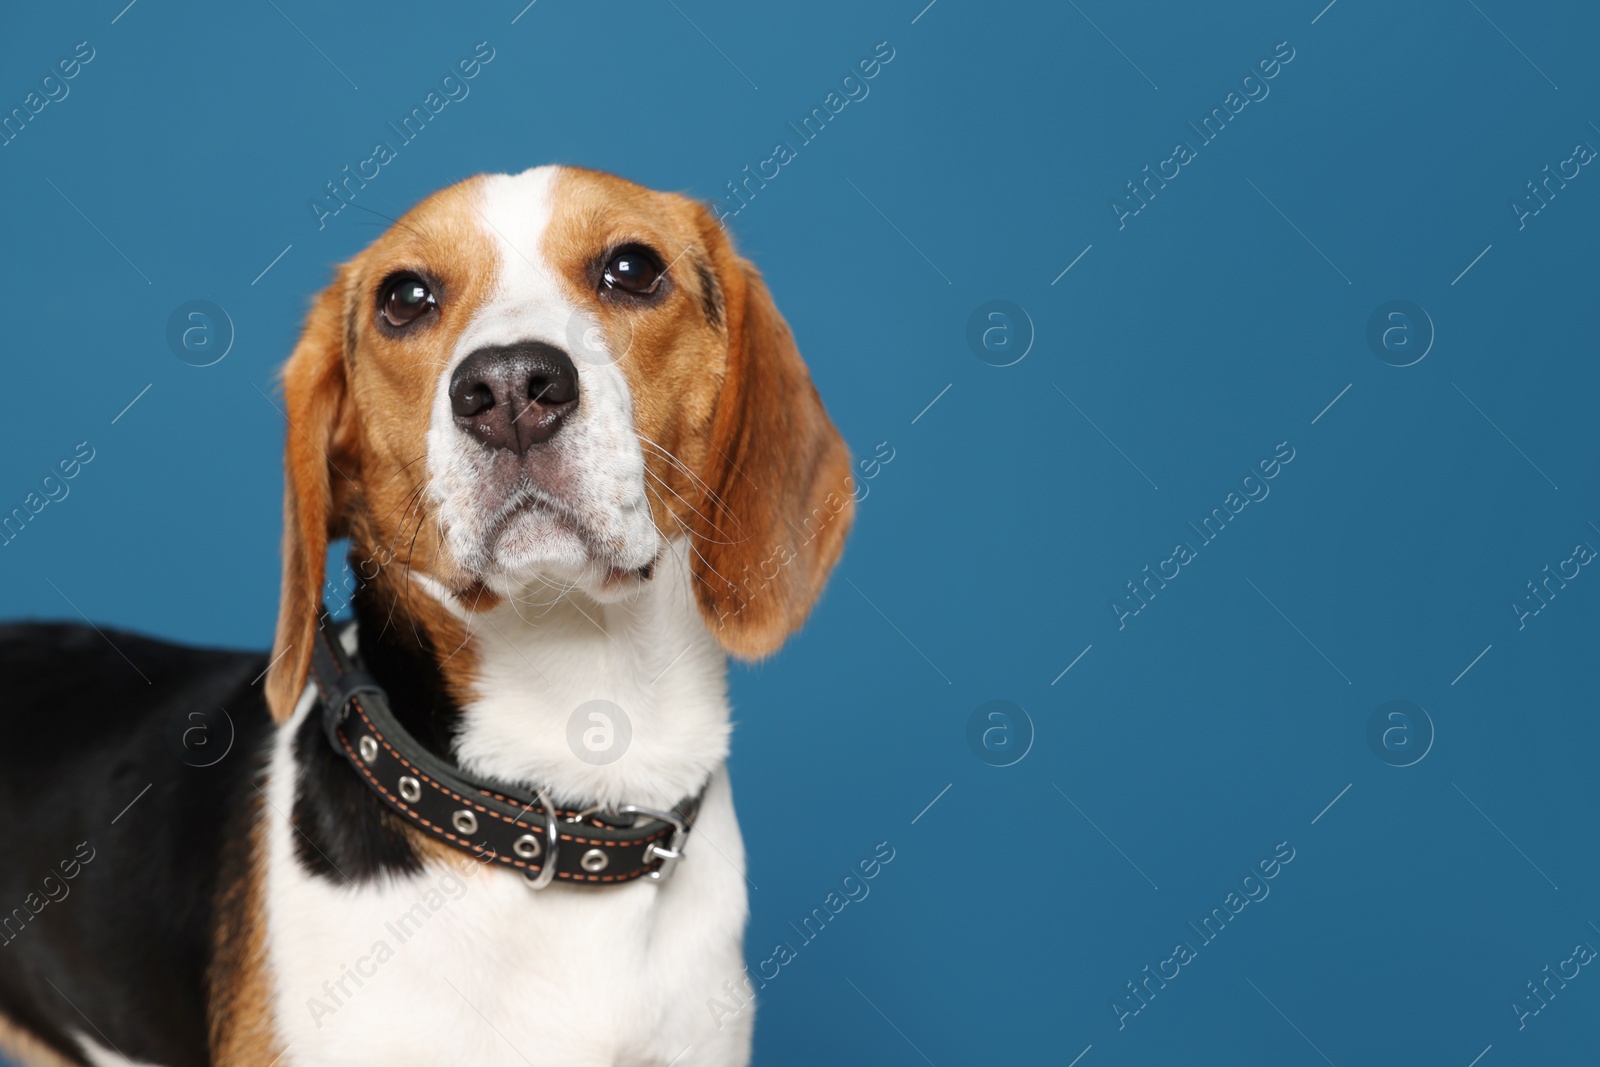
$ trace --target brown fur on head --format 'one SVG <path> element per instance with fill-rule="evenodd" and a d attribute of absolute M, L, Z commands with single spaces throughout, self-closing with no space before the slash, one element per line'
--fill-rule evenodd
<path fill-rule="evenodd" d="M 344 267 L 316 302 L 282 377 L 287 418 L 283 586 L 267 696 L 277 718 L 287 719 L 306 681 L 329 538 L 351 537 L 359 577 L 418 626 L 433 648 L 461 648 L 469 639 L 458 615 L 415 587 L 418 574 L 437 582 L 460 613 L 487 608 L 532 572 L 498 568 L 497 530 L 479 537 L 475 529 L 506 493 L 465 481 L 444 452 L 480 459 L 440 417 L 442 391 L 469 348 L 484 341 L 540 341 L 563 349 L 597 343 L 602 362 L 570 353 L 592 408 L 609 382 L 625 382 L 630 434 L 635 434 L 653 539 L 688 538 L 696 599 L 706 623 L 727 651 L 746 658 L 769 655 L 803 622 L 841 551 L 855 506 L 847 447 L 826 414 L 792 337 L 759 275 L 701 204 L 596 172 L 564 169 L 470 179 L 426 199 Z M 646 580 L 651 568 L 626 553 L 642 551 L 602 522 L 607 499 L 574 502 L 570 521 L 594 547 L 596 581 L 608 587 Z M 497 457 L 552 498 L 588 492 L 574 427 L 517 459 Z M 666 271 L 650 299 L 621 298 L 599 281 L 605 257 L 626 244 L 654 251 Z M 398 330 L 381 320 L 380 299 L 398 271 L 426 276 L 438 303 L 422 320 Z"/>

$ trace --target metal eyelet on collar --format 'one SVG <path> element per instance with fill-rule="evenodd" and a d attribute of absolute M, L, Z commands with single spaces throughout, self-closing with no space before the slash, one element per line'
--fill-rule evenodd
<path fill-rule="evenodd" d="M 375 738 L 370 735 L 363 735 L 358 742 L 358 751 L 364 762 L 370 764 L 375 761 L 379 753 L 379 746 Z"/>
<path fill-rule="evenodd" d="M 398 782 L 398 790 L 402 799 L 408 802 L 415 802 L 421 798 L 421 785 L 418 779 L 409 775 L 401 776 Z"/>
<path fill-rule="evenodd" d="M 580 865 L 587 873 L 596 874 L 605 869 L 609 864 L 609 857 L 605 851 L 599 848 L 591 848 L 584 853 L 580 860 Z"/>
<path fill-rule="evenodd" d="M 469 835 L 476 833 L 478 826 L 476 815 L 470 809 L 461 809 L 454 812 L 452 816 L 452 824 L 459 833 Z"/>
<path fill-rule="evenodd" d="M 513 852 L 522 859 L 534 859 L 539 857 L 543 851 L 541 839 L 533 834 L 524 834 L 513 843 Z"/>

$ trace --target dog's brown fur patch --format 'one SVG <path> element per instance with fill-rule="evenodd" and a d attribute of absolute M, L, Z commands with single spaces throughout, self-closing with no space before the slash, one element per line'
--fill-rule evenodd
<path fill-rule="evenodd" d="M 220 1067 L 266 1067 L 282 1054 L 273 1027 L 273 992 L 265 949 L 264 868 L 267 850 L 264 800 L 257 795 L 250 804 L 249 833 L 242 846 L 234 846 L 224 858 L 216 909 L 217 921 L 213 936 L 214 954 L 207 976 L 208 1014 L 212 1060 Z"/>
<path fill-rule="evenodd" d="M 404 598 L 407 621 L 421 646 L 426 633 L 442 658 L 462 645 L 467 636 L 462 626 L 429 596 L 413 594 L 411 573 L 427 573 L 454 589 L 472 586 L 473 576 L 460 572 L 444 551 L 424 488 L 426 437 L 434 392 L 450 351 L 492 289 L 499 255 L 480 223 L 476 201 L 481 183 L 474 178 L 435 194 L 412 209 L 370 247 L 339 269 L 336 279 L 316 301 L 300 341 L 282 373 L 288 429 L 286 439 L 284 565 L 274 664 L 268 679 L 268 700 L 279 723 L 287 720 L 305 684 L 319 609 L 329 539 L 349 536 L 362 580 L 372 582 L 388 604 Z M 384 282 L 399 271 L 416 271 L 438 287 L 437 319 L 399 335 L 384 332 L 376 322 Z M 470 649 L 464 657 L 451 657 L 448 680 L 463 696 L 473 670 Z M 497 601 L 479 588 L 477 606 L 488 608 Z"/>
<path fill-rule="evenodd" d="M 655 522 L 666 536 L 688 531 L 695 553 L 696 595 L 706 621 L 726 650 L 751 659 L 771 654 L 803 622 L 841 551 L 855 506 L 849 452 L 820 401 L 795 342 L 757 270 L 737 254 L 724 230 L 701 204 L 681 196 L 653 191 L 611 175 L 568 167 L 555 183 L 555 209 L 540 249 L 575 304 L 596 311 L 608 337 L 628 339 L 618 364 L 630 384 L 636 429 L 643 443 Z M 647 244 L 661 252 L 681 296 L 644 308 L 597 299 L 587 266 L 605 250 L 629 240 Z"/>

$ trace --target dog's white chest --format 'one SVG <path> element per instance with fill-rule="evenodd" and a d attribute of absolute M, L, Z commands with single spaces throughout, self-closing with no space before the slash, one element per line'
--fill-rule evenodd
<path fill-rule="evenodd" d="M 744 853 L 725 767 L 728 721 L 722 661 L 693 612 L 680 561 L 670 555 L 650 597 L 591 617 L 553 608 L 534 622 L 509 609 L 492 616 L 478 640 L 478 676 L 484 697 L 468 707 L 458 748 L 473 771 L 515 781 L 527 773 L 561 795 L 666 808 L 710 780 L 683 858 L 666 881 L 531 889 L 518 873 L 484 866 L 465 852 L 435 851 L 420 875 L 350 883 L 309 873 L 296 858 L 292 813 L 296 773 L 290 740 L 313 708 L 309 690 L 277 741 L 266 792 L 266 962 L 274 990 L 274 1028 L 286 1050 L 280 1065 L 469 1063 L 479 1067 L 735 1067 L 748 1061 L 753 1008 L 714 1016 L 708 1002 L 746 984 L 741 945 L 747 912 Z M 572 710 L 597 697 L 631 709 L 631 748 L 614 762 L 589 762 L 568 743 Z"/>
<path fill-rule="evenodd" d="M 739 1065 L 748 1060 L 750 1010 L 718 1026 L 706 1003 L 743 978 L 740 945 L 746 910 L 740 843 L 725 772 L 717 774 L 694 833 L 702 836 L 667 882 L 598 888 L 557 886 L 535 893 L 514 873 L 483 867 L 464 854 L 455 862 L 432 862 L 421 875 L 349 888 L 308 874 L 295 864 L 285 822 L 275 819 L 267 886 L 269 964 L 275 985 L 275 1027 L 286 1049 L 282 1064 L 416 1064 L 450 1062 L 508 1066 Z"/>

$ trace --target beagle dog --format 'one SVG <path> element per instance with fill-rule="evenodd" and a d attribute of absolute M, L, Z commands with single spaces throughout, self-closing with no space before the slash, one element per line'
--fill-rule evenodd
<path fill-rule="evenodd" d="M 271 655 L 190 649 L 118 632 L 40 623 L 0 626 L 0 683 L 7 709 L 0 767 L 0 1047 L 27 1064 L 428 1064 L 697 1067 L 748 1063 L 754 1006 L 740 943 L 747 913 L 743 849 L 725 765 L 730 731 L 725 656 L 766 657 L 804 621 L 841 551 L 855 503 L 849 455 L 762 280 L 702 204 L 590 170 L 545 166 L 514 175 L 477 176 L 427 198 L 346 265 L 316 302 L 281 379 L 287 423 L 282 596 Z M 358 583 L 350 620 L 333 621 L 321 605 L 330 540 L 344 538 Z"/>

